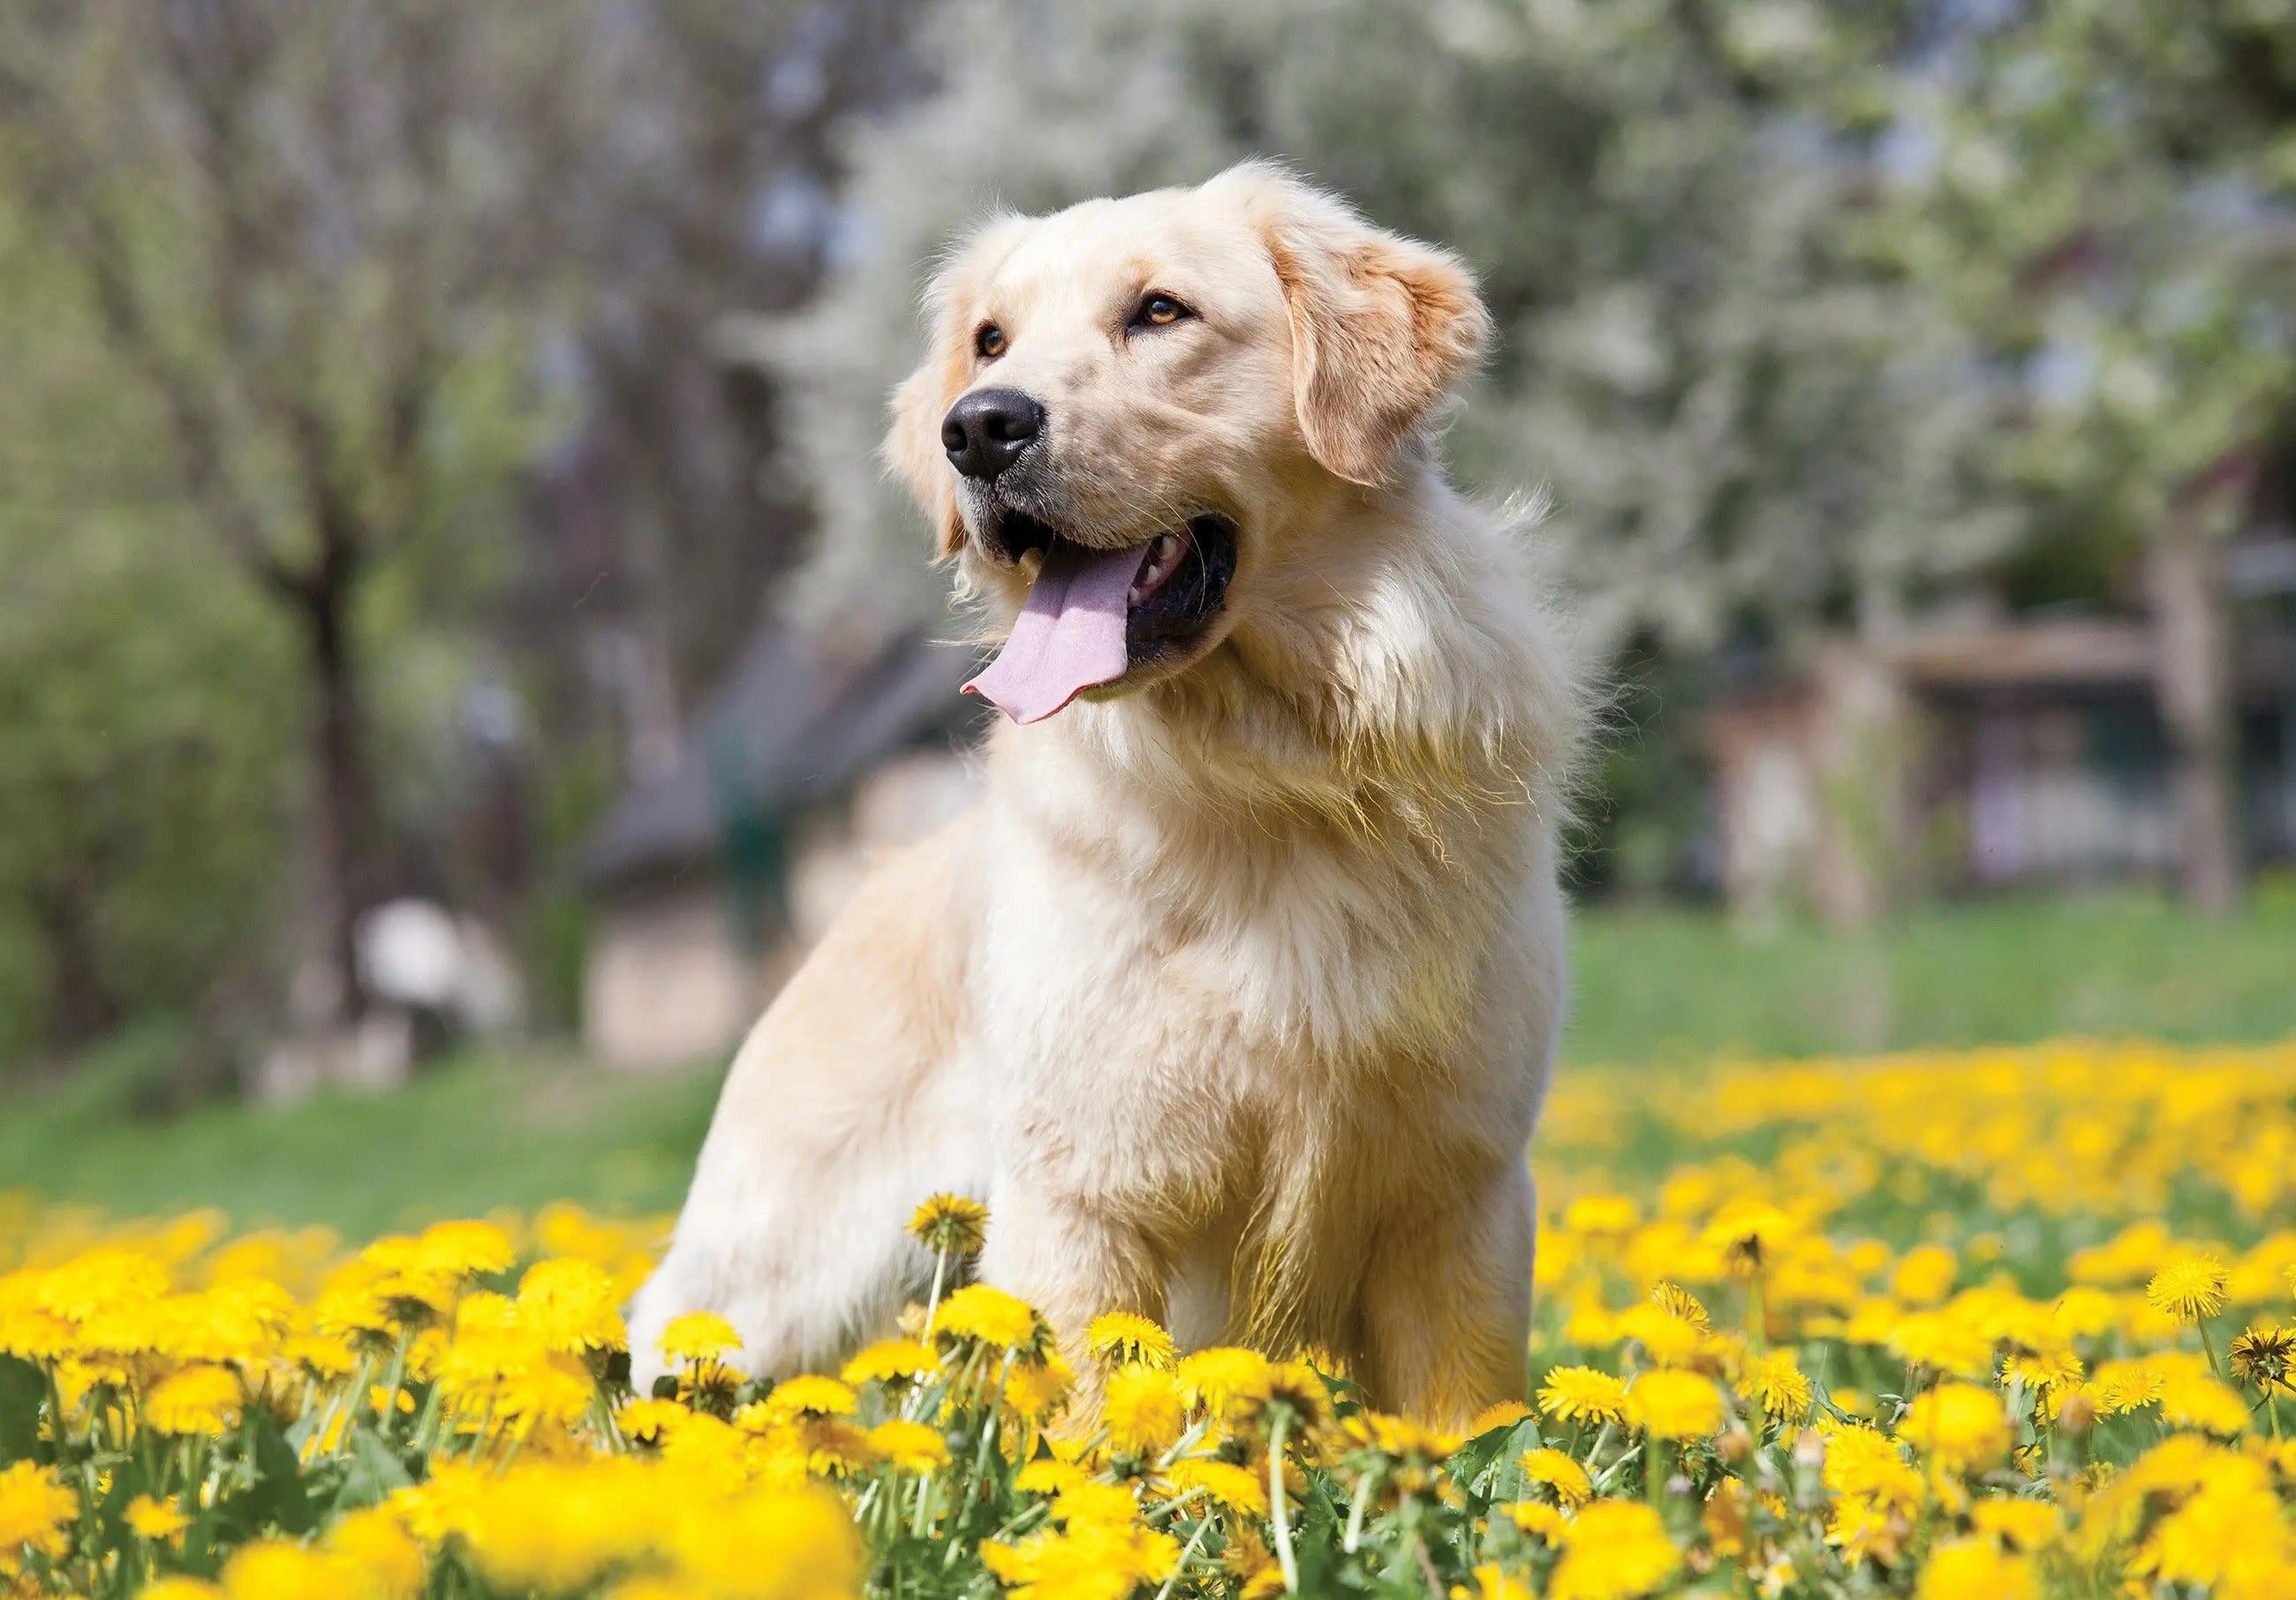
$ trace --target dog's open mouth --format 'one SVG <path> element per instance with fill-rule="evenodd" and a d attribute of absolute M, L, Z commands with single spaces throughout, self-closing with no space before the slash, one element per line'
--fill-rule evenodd
<path fill-rule="evenodd" d="M 1043 559 L 1014 630 L 993 663 L 964 687 L 988 698 L 1021 723 L 1037 721 L 1059 710 L 1086 689 L 1112 682 L 1135 667 L 1179 654 L 1222 606 L 1236 561 L 1236 524 L 1222 515 L 1204 513 L 1144 544 L 1116 550 L 1095 549 L 1066 538 L 1050 526 L 1024 513 L 1006 513 L 994 531 L 995 542 L 1015 559 L 1034 549 Z"/>

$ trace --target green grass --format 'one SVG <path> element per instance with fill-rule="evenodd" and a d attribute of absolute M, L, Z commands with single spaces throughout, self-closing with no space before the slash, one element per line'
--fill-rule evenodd
<path fill-rule="evenodd" d="M 1578 918 L 1566 1068 L 1676 1064 L 1718 1054 L 1803 1054 L 2030 1040 L 2055 1035 L 2152 1036 L 2181 1041 L 2269 1039 L 2296 1034 L 2296 894 L 2266 895 L 2237 922 L 2206 925 L 2157 900 L 2125 895 L 2046 901 L 2004 901 L 1920 911 L 1868 936 L 1798 927 L 1750 940 L 1711 915 L 1675 909 L 1591 911 Z M 715 1095 L 718 1067 L 639 1076 L 604 1072 L 568 1055 L 529 1054 L 452 1062 L 389 1095 L 332 1094 L 285 1107 L 218 1105 L 161 1124 L 119 1114 L 118 1096 L 84 1089 L 0 1104 L 0 1186 L 131 1215 L 214 1204 L 241 1221 L 323 1222 L 359 1236 L 435 1217 L 569 1198 L 616 1211 L 668 1210 L 678 1202 Z"/>
<path fill-rule="evenodd" d="M 2296 893 L 2277 883 L 2259 893 L 2239 919 L 2208 923 L 2161 899 L 2132 894 L 2000 900 L 1920 909 L 1868 933 L 1799 926 L 1756 938 L 1735 937 L 1718 917 L 1674 909 L 1604 911 L 1579 917 L 1573 930 L 1572 1001 L 1564 1055 L 1569 1062 L 1635 1064 L 1693 1060 L 1720 1054 L 1816 1055 L 1919 1046 L 2028 1042 L 2056 1036 L 2150 1037 L 2184 1043 L 2262 1041 L 2296 1035 Z"/>

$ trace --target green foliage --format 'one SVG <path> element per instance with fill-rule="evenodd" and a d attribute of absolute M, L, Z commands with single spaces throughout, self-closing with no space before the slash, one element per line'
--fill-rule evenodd
<path fill-rule="evenodd" d="M 86 316 L 22 213 L 0 199 L 0 278 L 22 291 L 0 299 L 0 1071 L 51 1046 L 70 1046 L 128 1013 L 193 1012 L 217 998 L 216 985 L 266 947 L 265 931 L 279 910 L 280 841 L 291 802 L 297 704 L 284 638 L 184 512 L 169 486 L 150 409 L 98 351 Z"/>

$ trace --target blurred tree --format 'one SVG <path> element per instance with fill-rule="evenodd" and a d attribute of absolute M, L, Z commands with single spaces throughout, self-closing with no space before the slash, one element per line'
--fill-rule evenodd
<path fill-rule="evenodd" d="M 908 70 L 899 43 L 915 0 L 653 0 L 627 9 L 594 46 L 602 95 L 564 222 L 583 284 L 568 328 L 585 414 L 546 475 L 537 510 L 562 543 L 548 551 L 529 613 L 556 632 L 573 599 L 613 630 L 634 767 L 657 767 L 674 748 L 687 711 L 714 684 L 758 623 L 765 595 L 798 550 L 808 513 L 802 484 L 782 466 L 782 397 L 770 374 L 741 359 L 721 336 L 730 316 L 790 310 L 809 294 L 840 243 L 834 128 L 899 89 Z"/>
<path fill-rule="evenodd" d="M 0 1081 L 20 1062 L 53 1067 L 127 1019 L 155 1015 L 229 1022 L 232 983 L 275 914 L 277 840 L 289 817 L 291 642 L 183 511 L 155 409 L 121 387 L 39 221 L 0 196 Z"/>
<path fill-rule="evenodd" d="M 431 0 L 308 5 L 295 0 L 33 0 L 0 21 L 0 103 L 9 118 L 10 174 L 42 217 L 121 365 L 139 380 L 164 416 L 175 486 L 199 526 L 291 626 L 308 687 L 314 956 L 329 979 L 319 1020 L 355 1017 L 364 1003 L 351 947 L 356 916 L 384 890 L 362 603 L 373 574 L 426 536 L 445 544 L 474 533 L 454 524 L 457 483 L 508 469 L 537 398 L 515 376 L 525 299 L 546 283 L 555 254 L 546 205 L 576 145 L 566 112 L 586 103 L 578 17 Z"/>
<path fill-rule="evenodd" d="M 2129 568 L 2154 618 L 2160 704 L 2170 747 L 2185 893 L 2196 906 L 2220 913 L 2235 900 L 2242 877 L 2235 788 L 2232 628 L 2221 555 L 2225 537 L 2256 519 L 2267 444 L 2296 418 L 2296 9 L 2278 0 L 2060 0 L 2005 10 L 1951 37 L 1909 80 L 1898 141 L 1901 196 L 1883 240 L 1911 274 L 1939 287 L 1982 340 L 2000 384 L 2020 406 L 2002 452 L 2057 542 L 2098 569 Z"/>
<path fill-rule="evenodd" d="M 1495 492 L 1544 479 L 1557 505 L 1547 536 L 1603 649 L 1643 633 L 1667 648 L 1698 650 L 1744 634 L 1792 648 L 1822 625 L 1888 626 L 1901 609 L 1998 554 L 2018 526 L 1977 470 L 1989 398 L 1971 379 L 1973 355 L 1929 288 L 1874 259 L 1857 223 L 1872 209 L 1890 66 L 1915 35 L 1917 8 L 1678 0 L 1393 6 L 1369 0 L 1284 0 L 1245 8 L 1197 0 L 1086 8 L 1010 0 L 951 0 L 932 21 L 942 82 L 932 98 L 856 135 L 853 199 L 871 250 L 779 342 L 789 373 L 815 397 L 803 415 L 828 533 L 808 599 L 914 616 L 939 603 L 909 521 L 863 463 L 882 428 L 882 395 L 914 355 L 914 334 L 883 312 L 914 292 L 915 267 L 991 201 L 1026 209 L 1203 176 L 1243 154 L 1278 153 L 1357 198 L 1380 221 L 1448 242 L 1475 263 L 1505 336 L 1452 442 L 1466 476 Z"/>

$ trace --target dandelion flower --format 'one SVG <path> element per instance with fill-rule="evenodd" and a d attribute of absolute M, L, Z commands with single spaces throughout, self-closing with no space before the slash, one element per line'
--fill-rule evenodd
<path fill-rule="evenodd" d="M 2056 1506 L 2030 1499 L 1998 1497 L 1978 1501 L 1970 1510 L 1971 1522 L 1979 1531 L 1991 1535 L 2016 1550 L 2028 1553 L 2046 1546 L 2058 1534 L 2062 1518 Z"/>
<path fill-rule="evenodd" d="M 846 1363 L 840 1374 L 848 1384 L 857 1385 L 872 1382 L 906 1383 L 935 1375 L 939 1372 L 939 1358 L 932 1350 L 919 1341 L 893 1338 L 867 1346 Z"/>
<path fill-rule="evenodd" d="M 1784 1243 L 1800 1235 L 1802 1230 L 1787 1214 L 1773 1204 L 1748 1200 L 1730 1202 L 1718 1211 L 1701 1236 L 1702 1243 L 1721 1251 L 1726 1262 L 1742 1270 L 1758 1270 Z"/>
<path fill-rule="evenodd" d="M 1520 1466 L 1530 1481 L 1549 1488 L 1562 1506 L 1574 1507 L 1586 1504 L 1592 1497 L 1592 1484 L 1585 1467 L 1572 1456 L 1556 1448 L 1542 1447 L 1527 1451 L 1521 1458 Z"/>
<path fill-rule="evenodd" d="M 1511 1427 L 1531 1417 L 1533 1414 L 1530 1407 L 1519 1400 L 1505 1400 L 1495 1403 L 1476 1415 L 1467 1425 L 1465 1435 L 1470 1439 L 1503 1428 Z"/>
<path fill-rule="evenodd" d="M 700 1363 L 716 1361 L 742 1347 L 742 1338 L 727 1319 L 713 1312 L 696 1311 L 678 1316 L 668 1324 L 660 1338 L 660 1353 L 672 1361 Z"/>
<path fill-rule="evenodd" d="M 1171 1374 L 1144 1366 L 1128 1366 L 1119 1369 L 1108 1379 L 1103 1413 L 1111 1448 L 1123 1455 L 1160 1454 L 1177 1440 L 1185 1424 L 1185 1406 L 1177 1381 Z"/>
<path fill-rule="evenodd" d="M 1169 1367 L 1175 1359 L 1175 1344 L 1168 1332 L 1149 1318 L 1120 1311 L 1103 1314 L 1088 1325 L 1086 1341 L 1087 1350 L 1096 1359 L 1111 1366 L 1139 1364 L 1157 1367 Z"/>
<path fill-rule="evenodd" d="M 984 1245 L 988 1214 L 986 1205 L 968 1197 L 944 1193 L 932 1196 L 918 1207 L 908 1225 L 908 1232 L 928 1249 L 939 1253 L 969 1256 L 978 1253 Z"/>
<path fill-rule="evenodd" d="M 1966 1538 L 1944 1541 L 1930 1553 L 1915 1591 L 1918 1600 L 2039 1600 L 2039 1581 L 2033 1564 L 2023 1557 L 2003 1553 L 1988 1538 Z"/>
<path fill-rule="evenodd" d="M 1677 1441 L 1707 1438 L 1721 1429 L 1726 1415 L 1721 1393 L 1711 1381 L 1694 1373 L 1668 1368 L 1644 1373 L 1626 1396 L 1628 1418 L 1635 1426 L 1658 1439 Z"/>
<path fill-rule="evenodd" d="M 27 1547 L 51 1558 L 62 1555 L 67 1547 L 67 1530 L 78 1513 L 78 1497 L 49 1470 L 28 1461 L 0 1470 L 0 1575 L 14 1571 L 19 1551 Z"/>
<path fill-rule="evenodd" d="M 1537 1537 L 1550 1545 L 1559 1544 L 1569 1524 L 1562 1511 L 1554 1504 L 1534 1500 L 1515 1502 L 1498 1507 L 1521 1531 Z"/>
<path fill-rule="evenodd" d="M 1561 1366 L 1550 1371 L 1538 1395 L 1538 1407 L 1550 1419 L 1570 1423 L 1597 1423 L 1623 1421 L 1626 1412 L 1628 1391 L 1623 1380 L 1587 1366 Z"/>
<path fill-rule="evenodd" d="M 1775 1421 L 1787 1424 L 1798 1423 L 1808 1417 L 1814 1395 L 1809 1379 L 1800 1372 L 1791 1351 L 1776 1350 L 1749 1363 L 1738 1384 L 1740 1394 L 1759 1405 L 1766 1415 Z"/>
<path fill-rule="evenodd" d="M 1213 1502 L 1247 1517 L 1263 1517 L 1270 1509 L 1267 1475 L 1231 1463 L 1211 1459 L 1193 1458 L 1176 1463 L 1163 1476 L 1175 1498 L 1199 1490 Z"/>
<path fill-rule="evenodd" d="M 628 1340 L 619 1307 L 619 1297 L 610 1276 L 594 1262 L 569 1257 L 557 1257 L 534 1263 L 519 1280 L 516 1302 L 520 1320 L 550 1348 L 570 1356 L 622 1349 Z"/>
<path fill-rule="evenodd" d="M 2232 1340 L 2227 1357 L 2235 1373 L 2251 1386 L 2268 1391 L 2272 1387 L 2289 1388 L 2292 1366 L 2296 1364 L 2296 1335 L 2269 1325 L 2251 1327 Z"/>
<path fill-rule="evenodd" d="M 1671 1281 L 1662 1280 L 1653 1285 L 1650 1298 L 1657 1305 L 1702 1333 L 1710 1333 L 1711 1329 L 1710 1315 L 1704 1304 L 1687 1290 Z"/>
<path fill-rule="evenodd" d="M 1655 1509 L 1634 1501 L 1603 1500 L 1584 1506 L 1562 1532 L 1563 1555 L 1554 1573 L 1548 1592 L 1554 1600 L 1626 1600 L 1652 1592 L 1672 1578 L 1681 1559 Z"/>
<path fill-rule="evenodd" d="M 136 1496 L 128 1502 L 122 1514 L 123 1520 L 134 1533 L 144 1539 L 165 1544 L 174 1542 L 190 1524 L 191 1519 L 176 1503 L 145 1494 Z"/>
<path fill-rule="evenodd" d="M 1945 1470 L 1960 1472 L 1982 1471 L 1996 1465 L 2005 1456 L 2014 1436 L 2000 1397 L 1993 1389 L 1953 1381 L 1914 1398 L 1898 1431 L 1900 1436 Z"/>
<path fill-rule="evenodd" d="M 1265 1396 L 1273 1377 L 1273 1365 L 1259 1352 L 1240 1347 L 1214 1347 L 1192 1353 L 1178 1362 L 1177 1378 L 1191 1403 L 1213 1415 L 1220 1415 L 1242 1400 Z"/>
<path fill-rule="evenodd" d="M 954 1341 L 971 1341 L 987 1345 L 1029 1353 L 1048 1347 L 1051 1332 L 1034 1309 L 1021 1300 L 989 1285 L 975 1284 L 958 1289 L 939 1305 L 934 1332 L 939 1337 Z"/>
<path fill-rule="evenodd" d="M 2152 1278 L 2145 1291 L 2145 1299 L 2152 1308 L 2189 1325 L 2220 1313 L 2226 1303 L 2228 1272 L 2220 1259 L 2211 1253 L 2183 1255 L 2170 1261 Z"/>
<path fill-rule="evenodd" d="M 1588 1195 L 1572 1201 L 1565 1209 L 1562 1226 L 1568 1231 L 1590 1237 L 1617 1240 L 1632 1232 L 1641 1222 L 1641 1209 L 1632 1198 L 1614 1194 Z"/>
<path fill-rule="evenodd" d="M 764 1415 L 770 1421 L 780 1422 L 806 1418 L 851 1417 L 857 1411 L 857 1398 L 852 1387 L 836 1379 L 816 1374 L 793 1376 L 775 1386 L 761 1403 Z"/>
<path fill-rule="evenodd" d="M 948 1463 L 949 1450 L 946 1439 L 935 1429 L 922 1423 L 896 1418 L 877 1424 L 867 1432 L 866 1440 L 871 1450 L 902 1471 L 918 1473 L 930 1473 Z"/>
<path fill-rule="evenodd" d="M 174 1435 L 218 1435 L 232 1428 L 244 1399 L 239 1377 L 227 1368 L 206 1364 L 184 1367 L 155 1385 L 144 1406 L 144 1420 L 158 1432 Z"/>

